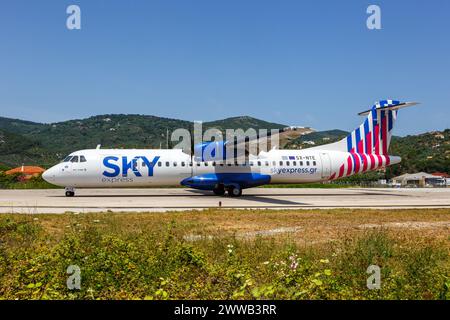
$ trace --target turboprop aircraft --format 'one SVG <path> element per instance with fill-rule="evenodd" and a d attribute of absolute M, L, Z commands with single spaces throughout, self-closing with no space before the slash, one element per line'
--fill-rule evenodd
<path fill-rule="evenodd" d="M 334 180 L 396 164 L 401 161 L 401 157 L 389 155 L 388 151 L 393 129 L 399 109 L 417 104 L 413 102 L 402 102 L 394 100 L 383 100 L 378 102 L 370 109 L 358 114 L 366 117 L 363 123 L 342 140 L 328 144 L 300 150 L 284 150 L 274 149 L 254 155 L 249 155 L 248 160 L 241 163 L 226 158 L 217 160 L 210 157 L 190 155 L 179 149 L 95 149 L 81 150 L 71 153 L 60 163 L 45 171 L 42 177 L 48 182 L 65 188 L 65 196 L 75 196 L 75 188 L 95 188 L 173 186 L 184 186 L 196 189 L 213 191 L 217 195 L 223 195 L 227 192 L 229 196 L 236 197 L 241 196 L 243 189 L 269 184 L 309 183 Z M 208 142 L 194 147 L 202 150 L 213 142 Z M 225 143 L 219 144 L 214 146 L 224 147 Z"/>

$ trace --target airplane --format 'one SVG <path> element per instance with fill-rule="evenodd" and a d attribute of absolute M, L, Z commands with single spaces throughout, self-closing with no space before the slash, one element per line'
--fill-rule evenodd
<path fill-rule="evenodd" d="M 65 187 L 65 195 L 70 197 L 75 195 L 75 188 L 110 188 L 172 186 L 182 186 L 202 190 L 208 190 L 219 196 L 227 194 L 232 197 L 241 197 L 243 189 L 270 184 L 294 184 L 331 181 L 361 173 L 375 170 L 399 163 L 402 158 L 388 154 L 393 129 L 399 109 L 419 104 L 415 102 L 401 102 L 397 100 L 382 100 L 375 103 L 372 108 L 358 114 L 366 117 L 363 123 L 342 140 L 332 143 L 299 150 L 282 150 L 274 148 L 268 151 L 263 151 L 256 155 L 249 155 L 248 161 L 241 163 L 234 161 L 211 161 L 211 158 L 187 154 L 180 149 L 103 149 L 99 148 L 75 151 L 69 155 L 60 163 L 46 170 L 42 176 L 48 183 Z M 209 142 L 201 144 L 200 148 L 207 146 Z"/>

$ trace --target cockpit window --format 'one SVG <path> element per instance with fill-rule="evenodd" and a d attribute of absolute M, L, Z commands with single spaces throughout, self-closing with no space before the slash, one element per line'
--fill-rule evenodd
<path fill-rule="evenodd" d="M 73 163 L 75 162 L 78 162 L 78 156 L 73 156 L 71 160 L 69 161 Z"/>
<path fill-rule="evenodd" d="M 87 161 L 85 157 L 86 156 L 81 155 L 80 158 L 80 162 L 86 162 Z"/>
<path fill-rule="evenodd" d="M 72 156 L 68 156 L 61 162 L 69 162 L 71 160 Z"/>

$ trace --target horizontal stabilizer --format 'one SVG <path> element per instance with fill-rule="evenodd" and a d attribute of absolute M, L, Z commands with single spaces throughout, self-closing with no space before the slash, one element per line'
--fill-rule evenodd
<path fill-rule="evenodd" d="M 376 109 L 380 110 L 396 110 L 407 107 L 413 106 L 419 104 L 418 102 L 405 102 L 403 103 L 399 103 L 391 105 L 381 106 Z M 369 114 L 372 110 L 373 109 L 371 109 L 358 113 L 358 115 L 363 116 L 365 116 Z"/>

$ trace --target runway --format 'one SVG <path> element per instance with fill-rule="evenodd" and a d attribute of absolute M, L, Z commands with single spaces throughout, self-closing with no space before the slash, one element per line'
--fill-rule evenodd
<path fill-rule="evenodd" d="M 0 213 L 19 213 L 30 214 L 76 212 L 102 212 L 106 211 L 121 212 L 160 212 L 177 210 L 202 209 L 222 207 L 223 208 L 250 209 L 293 209 L 352 208 L 450 208 L 450 188 L 445 189 L 394 189 L 382 188 L 378 189 L 370 188 L 320 189 L 292 188 L 256 188 L 244 190 L 244 195 L 239 198 L 224 197 L 216 196 L 209 192 L 203 192 L 190 189 L 175 188 L 171 189 L 77 189 L 75 197 L 65 197 L 63 189 L 33 190 L 0 190 Z"/>

